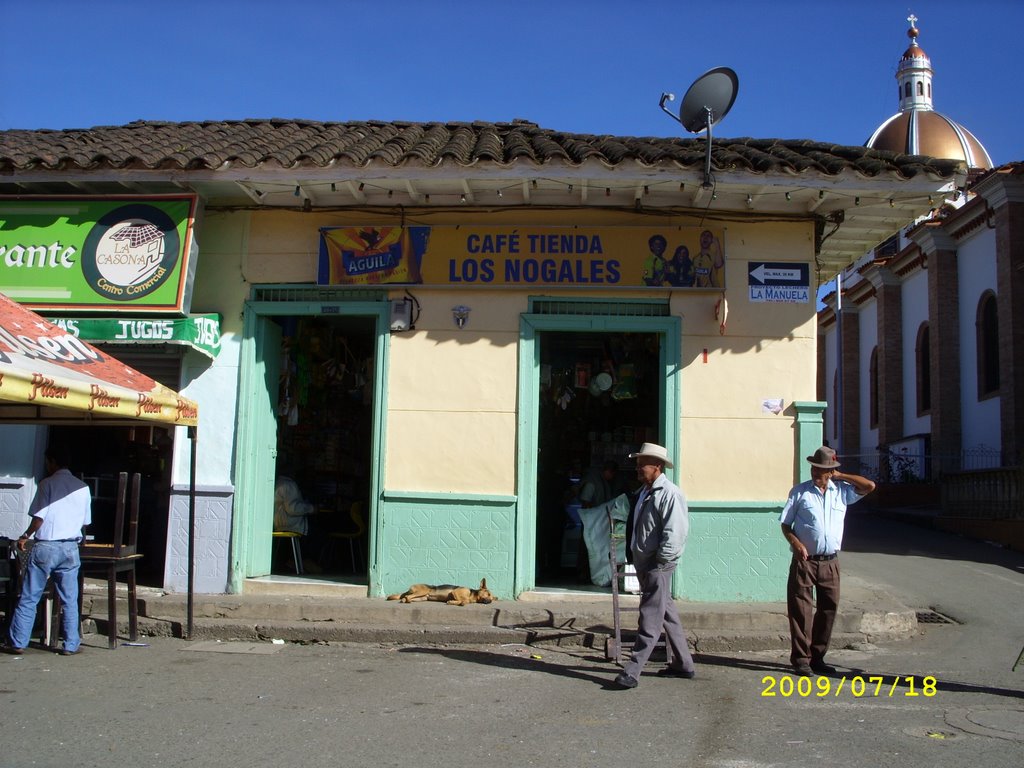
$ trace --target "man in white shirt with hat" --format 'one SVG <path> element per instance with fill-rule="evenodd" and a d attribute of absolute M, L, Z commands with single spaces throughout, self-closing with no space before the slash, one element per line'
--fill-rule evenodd
<path fill-rule="evenodd" d="M 635 567 L 641 590 L 637 636 L 630 658 L 613 682 L 619 689 L 637 688 L 641 672 L 663 630 L 671 653 L 669 665 L 657 672 L 659 676 L 691 679 L 695 677 L 694 663 L 671 591 L 672 577 L 684 548 L 689 526 L 687 502 L 682 491 L 664 475 L 664 470 L 673 468 L 665 447 L 652 443 L 644 443 L 639 451 L 628 456 L 636 459 L 637 477 L 642 483 L 635 506 L 627 521 L 627 550 Z"/>
<path fill-rule="evenodd" d="M 787 601 L 791 640 L 791 663 L 798 676 L 836 674 L 835 668 L 825 663 L 824 657 L 828 649 L 839 600 L 840 582 L 838 553 L 841 546 L 847 507 L 875 489 L 875 483 L 861 476 L 837 471 L 840 464 L 833 449 L 824 445 L 806 458 L 811 466 L 811 479 L 796 485 L 791 491 L 780 517 L 782 531 L 793 552 L 787 587 Z"/>

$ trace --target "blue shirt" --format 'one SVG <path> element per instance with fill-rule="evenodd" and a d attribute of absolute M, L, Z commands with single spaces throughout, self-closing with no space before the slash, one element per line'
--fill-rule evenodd
<path fill-rule="evenodd" d="M 847 506 L 862 498 L 848 482 L 828 480 L 826 491 L 822 492 L 811 479 L 795 486 L 791 491 L 780 516 L 780 523 L 789 525 L 797 537 L 807 550 L 809 555 L 822 555 L 833 554 L 841 549 Z"/>

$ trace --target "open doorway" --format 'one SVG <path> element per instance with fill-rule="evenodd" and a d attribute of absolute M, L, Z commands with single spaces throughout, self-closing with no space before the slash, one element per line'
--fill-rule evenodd
<path fill-rule="evenodd" d="M 634 332 L 578 332 L 544 331 L 538 333 L 540 352 L 537 486 L 536 559 L 535 583 L 539 587 L 585 588 L 591 585 L 589 559 L 578 509 L 582 506 L 593 506 L 636 488 L 635 474 L 626 456 L 645 441 L 659 442 L 662 388 L 660 380 L 661 334 Z"/>
<path fill-rule="evenodd" d="M 142 586 L 163 587 L 170 501 L 173 436 L 169 429 L 156 425 L 135 425 L 131 426 L 50 426 L 49 442 L 66 447 L 72 459 L 71 469 L 89 485 L 92 496 L 92 520 L 86 535 L 97 542 L 112 542 L 116 502 L 118 476 L 120 472 L 141 474 L 138 532 L 138 551 L 142 556 L 136 567 L 137 582 Z"/>
<path fill-rule="evenodd" d="M 280 371 L 277 406 L 277 446 L 274 530 L 298 533 L 303 575 L 321 575 L 365 585 L 367 577 L 367 547 L 370 503 L 376 318 L 358 316 L 287 316 L 273 318 L 281 328 Z M 273 574 L 296 574 L 293 551 L 287 538 L 275 535 L 271 566 Z"/>

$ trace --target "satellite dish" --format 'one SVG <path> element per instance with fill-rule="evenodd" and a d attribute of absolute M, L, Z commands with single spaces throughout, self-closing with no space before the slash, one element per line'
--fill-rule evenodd
<path fill-rule="evenodd" d="M 674 94 L 663 92 L 659 105 L 662 110 L 679 123 L 689 132 L 698 133 L 707 129 L 707 141 L 703 187 L 711 187 L 711 127 L 722 120 L 732 107 L 738 91 L 738 78 L 735 72 L 727 67 L 717 67 L 703 74 L 690 86 L 684 97 L 677 117 L 665 107 L 665 102 L 674 100 Z"/>
<path fill-rule="evenodd" d="M 710 70 L 702 75 L 690 86 L 683 99 L 679 113 L 679 121 L 688 132 L 698 133 L 720 122 L 730 110 L 735 100 L 738 90 L 738 77 L 732 69 L 725 67 L 719 67 Z"/>

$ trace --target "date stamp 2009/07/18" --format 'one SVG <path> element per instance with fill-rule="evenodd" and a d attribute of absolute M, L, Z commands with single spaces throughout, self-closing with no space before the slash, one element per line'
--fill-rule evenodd
<path fill-rule="evenodd" d="M 827 677 L 808 678 L 785 675 L 780 677 L 766 675 L 760 679 L 763 686 L 760 696 L 769 698 L 776 697 L 787 698 L 795 696 L 805 698 L 840 697 L 844 692 L 854 698 L 873 697 L 920 697 L 934 697 L 937 693 L 937 680 L 934 676 L 916 677 L 912 675 L 902 676 L 854 676 L 848 679 L 845 675 L 837 681 Z"/>

